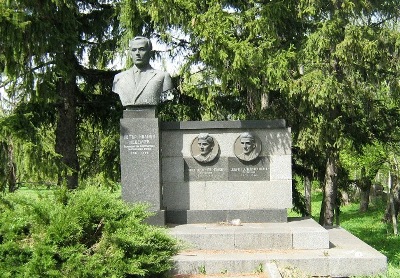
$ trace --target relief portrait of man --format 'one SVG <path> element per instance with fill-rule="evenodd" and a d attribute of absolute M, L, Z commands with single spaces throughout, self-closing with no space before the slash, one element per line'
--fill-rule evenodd
<path fill-rule="evenodd" d="M 191 148 L 192 156 L 196 161 L 204 163 L 210 162 L 214 160 L 217 156 L 219 152 L 219 146 L 215 139 L 207 133 L 201 133 L 193 140 Z"/>
<path fill-rule="evenodd" d="M 236 140 L 234 148 L 234 152 L 237 157 L 238 158 L 243 161 L 251 161 L 256 159 L 259 155 L 261 151 L 261 143 L 255 135 L 249 132 L 245 132 L 241 134 L 240 135 Z"/>
<path fill-rule="evenodd" d="M 137 106 L 154 106 L 158 104 L 162 93 L 172 89 L 172 84 L 170 75 L 166 72 L 152 68 L 149 63 L 151 58 L 152 44 L 148 38 L 139 36 L 132 39 L 129 43 L 130 54 L 133 61 L 133 67 L 116 75 L 115 74 L 112 91 L 119 95 L 121 102 L 124 107 Z"/>

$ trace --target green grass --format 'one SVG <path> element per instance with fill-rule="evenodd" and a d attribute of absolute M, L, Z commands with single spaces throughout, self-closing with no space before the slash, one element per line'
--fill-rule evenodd
<path fill-rule="evenodd" d="M 388 260 L 388 272 L 384 275 L 377 276 L 375 277 L 395 278 L 400 277 L 400 236 L 393 236 L 393 226 L 382 221 L 387 203 L 383 199 L 378 199 L 373 203 L 371 203 L 368 212 L 364 213 L 359 212 L 359 203 L 353 203 L 341 207 L 340 222 L 340 226 L 353 234 L 386 256 Z M 322 198 L 322 193 L 314 190 L 312 198 L 312 218 L 318 222 Z M 289 210 L 289 216 L 299 216 L 294 212 Z"/>
<path fill-rule="evenodd" d="M 56 190 L 55 187 L 50 188 L 50 189 L 43 186 L 43 187 L 32 188 L 30 187 L 21 187 L 17 189 L 18 194 L 23 194 L 32 198 L 39 198 L 43 196 L 49 196 L 55 193 L 53 192 Z"/>
<path fill-rule="evenodd" d="M 359 204 L 351 204 L 341 208 L 342 212 L 340 216 L 341 222 L 341 226 L 389 258 L 388 259 L 388 273 L 384 276 L 379 277 L 400 277 L 400 237 L 393 234 L 393 226 L 382 221 L 386 206 L 386 202 L 378 199 L 375 203 L 371 204 L 369 211 L 365 213 L 359 213 Z"/>

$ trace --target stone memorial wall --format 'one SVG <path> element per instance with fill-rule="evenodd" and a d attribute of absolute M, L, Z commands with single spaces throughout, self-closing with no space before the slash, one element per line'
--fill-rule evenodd
<path fill-rule="evenodd" d="M 161 123 L 161 164 L 162 206 L 166 213 L 166 222 L 171 223 L 184 223 L 223 222 L 238 218 L 246 222 L 286 222 L 288 210 L 292 205 L 291 138 L 290 128 L 287 128 L 284 120 L 267 121 L 182 122 L 168 123 Z"/>

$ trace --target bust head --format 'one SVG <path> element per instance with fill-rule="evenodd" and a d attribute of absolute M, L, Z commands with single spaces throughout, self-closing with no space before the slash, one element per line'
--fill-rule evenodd
<path fill-rule="evenodd" d="M 129 42 L 129 46 L 133 63 L 139 68 L 143 68 L 148 67 L 151 56 L 152 44 L 151 42 L 148 38 L 144 37 L 138 36 L 134 38 Z"/>
<path fill-rule="evenodd" d="M 245 132 L 240 135 L 240 143 L 242 147 L 244 155 L 245 154 L 249 154 L 255 149 L 256 145 L 256 144 L 254 136 L 250 133 L 249 132 Z"/>
<path fill-rule="evenodd" d="M 198 136 L 198 146 L 200 150 L 200 154 L 202 155 L 206 155 L 210 153 L 212 150 L 214 146 L 214 141 L 212 136 L 211 136 L 207 133 L 200 133 Z"/>

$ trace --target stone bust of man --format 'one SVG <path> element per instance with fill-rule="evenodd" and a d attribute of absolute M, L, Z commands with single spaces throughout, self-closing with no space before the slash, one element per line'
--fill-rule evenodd
<path fill-rule="evenodd" d="M 131 68 L 118 74 L 114 78 L 113 86 L 112 90 L 119 95 L 121 102 L 124 107 L 139 106 L 154 106 L 158 104 L 160 100 L 161 93 L 172 89 L 172 84 L 170 75 L 167 72 L 156 70 L 150 66 L 149 62 L 151 57 L 152 46 L 151 42 L 148 38 L 139 36 L 132 39 L 129 43 L 130 52 L 134 66 Z"/>

